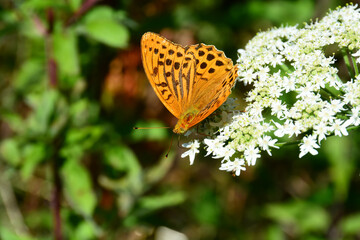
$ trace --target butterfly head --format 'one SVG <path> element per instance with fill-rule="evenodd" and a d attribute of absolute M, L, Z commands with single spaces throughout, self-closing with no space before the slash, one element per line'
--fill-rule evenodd
<path fill-rule="evenodd" d="M 196 115 L 196 112 L 192 111 L 189 111 L 187 112 L 181 116 L 180 117 L 174 129 L 173 128 L 173 132 L 178 133 L 176 134 L 181 134 L 185 133 L 188 129 L 194 125 L 195 124 L 191 122 L 195 119 Z"/>

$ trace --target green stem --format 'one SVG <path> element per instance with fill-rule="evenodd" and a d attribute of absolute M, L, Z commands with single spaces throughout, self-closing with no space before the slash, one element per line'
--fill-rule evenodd
<path fill-rule="evenodd" d="M 339 97 L 332 92 L 327 88 L 325 87 L 326 88 L 321 88 L 321 90 L 322 90 L 332 97 L 336 99 L 339 99 Z"/>
<path fill-rule="evenodd" d="M 360 128 L 360 126 L 350 126 L 352 127 L 348 127 L 347 130 L 349 131 L 356 130 Z"/>
<path fill-rule="evenodd" d="M 296 145 L 300 143 L 302 141 L 298 140 L 291 142 L 287 142 L 277 143 L 274 145 L 280 147 L 288 145 L 295 145 L 296 143 Z"/>
<path fill-rule="evenodd" d="M 344 60 L 350 76 L 351 76 L 352 79 L 353 77 L 352 71 L 351 67 L 349 57 L 347 52 L 345 48 L 344 47 L 341 51 L 343 55 Z"/>
<path fill-rule="evenodd" d="M 339 76 L 337 75 L 339 74 L 335 74 L 336 78 L 337 79 L 339 83 L 343 84 L 343 82 Z M 340 87 L 339 92 L 340 90 L 340 94 L 344 95 L 345 93 Z"/>
<path fill-rule="evenodd" d="M 339 76 L 337 75 L 339 74 L 335 74 L 336 78 L 338 81 L 338 82 L 342 84 L 343 82 Z"/>
<path fill-rule="evenodd" d="M 281 64 L 280 66 L 282 70 L 283 70 L 287 73 L 292 73 L 293 71 L 285 64 Z"/>
<path fill-rule="evenodd" d="M 356 62 L 356 58 L 355 58 L 351 56 L 352 63 L 354 67 L 355 72 L 355 76 L 358 76 L 359 74 L 359 70 Z"/>

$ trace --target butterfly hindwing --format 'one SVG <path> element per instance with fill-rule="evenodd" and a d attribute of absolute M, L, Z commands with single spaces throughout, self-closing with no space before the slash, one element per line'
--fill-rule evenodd
<path fill-rule="evenodd" d="M 192 122 L 191 121 L 190 127 L 197 124 L 198 123 L 207 117 L 225 102 L 230 94 L 231 94 L 231 90 L 235 83 L 237 76 L 237 67 L 236 65 L 231 68 L 231 69 L 227 75 L 222 81 L 217 83 L 216 85 L 214 82 L 214 86 L 209 86 L 209 90 L 206 92 L 210 93 L 211 92 L 210 97 L 209 97 L 207 102 L 202 102 L 201 106 L 199 105 L 200 110 L 196 117 Z M 213 89 L 216 89 L 216 91 L 210 91 Z"/>
<path fill-rule="evenodd" d="M 228 59 L 223 52 L 218 50 L 213 46 L 202 44 L 190 46 L 189 51 L 193 51 L 197 62 L 196 69 L 196 74 L 194 88 L 194 93 L 192 97 L 192 104 L 200 111 L 190 124 L 192 126 L 203 120 L 219 107 L 227 98 L 230 94 L 237 75 L 236 72 L 237 68 L 233 66 L 231 59 Z"/>

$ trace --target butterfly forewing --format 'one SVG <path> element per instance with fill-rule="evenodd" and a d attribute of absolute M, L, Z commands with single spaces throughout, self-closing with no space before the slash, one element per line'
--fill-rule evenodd
<path fill-rule="evenodd" d="M 178 118 L 179 118 L 190 98 L 193 88 L 196 62 L 193 54 L 185 52 L 185 50 L 182 46 L 175 44 L 164 38 L 154 33 L 147 33 L 143 35 L 141 43 L 142 51 L 142 58 L 145 71 L 151 84 L 159 98 L 173 115 Z"/>

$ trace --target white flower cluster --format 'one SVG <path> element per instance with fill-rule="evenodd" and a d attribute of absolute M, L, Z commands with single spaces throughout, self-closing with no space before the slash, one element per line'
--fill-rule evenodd
<path fill-rule="evenodd" d="M 308 24 L 300 29 L 296 27 L 284 27 L 260 33 L 249 42 L 245 49 L 238 50 L 238 81 L 246 85 L 250 84 L 253 88 L 247 94 L 246 101 L 247 105 L 244 112 L 233 112 L 234 100 L 230 99 L 221 109 L 224 109 L 221 123 L 210 123 L 211 135 L 203 140 L 208 155 L 222 160 L 220 170 L 232 171 L 236 175 L 245 170 L 245 165 L 254 165 L 259 157 L 262 150 L 271 155 L 271 148 L 279 148 L 282 144 L 277 143 L 279 139 L 283 141 L 299 143 L 300 151 L 299 158 L 308 153 L 316 155 L 322 140 L 331 135 L 347 136 L 349 127 L 360 126 L 360 79 L 357 63 L 360 63 L 360 12 L 356 5 L 350 5 L 331 12 L 319 22 Z M 191 148 L 181 156 L 190 156 L 191 164 L 201 145 L 197 139 L 183 146 Z M 339 70 L 343 61 L 348 68 L 349 75 L 339 75 Z M 343 60 L 338 62 L 335 57 L 339 52 Z M 228 102 L 232 106 L 227 108 Z M 332 49 L 330 54 L 326 51 Z"/>

